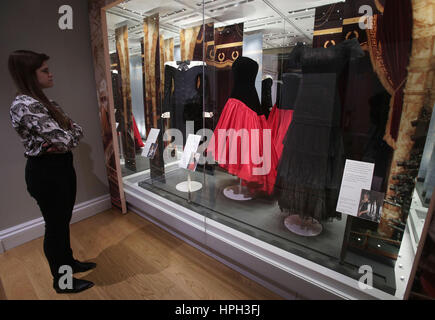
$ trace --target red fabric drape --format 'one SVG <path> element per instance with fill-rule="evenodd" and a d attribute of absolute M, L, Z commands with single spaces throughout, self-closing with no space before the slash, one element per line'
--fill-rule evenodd
<path fill-rule="evenodd" d="M 407 69 L 410 54 L 412 37 L 412 24 L 413 24 L 411 0 L 386 0 L 384 13 L 378 17 L 377 39 L 382 48 L 382 59 L 387 72 L 387 76 L 389 81 L 393 86 L 394 91 L 392 104 L 390 134 L 393 139 L 397 140 L 399 129 L 403 103 L 403 90 L 407 76 Z"/>

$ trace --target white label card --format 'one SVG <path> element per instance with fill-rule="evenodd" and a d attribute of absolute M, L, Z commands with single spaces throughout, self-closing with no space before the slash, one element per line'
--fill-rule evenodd
<path fill-rule="evenodd" d="M 370 163 L 351 160 L 346 160 L 341 187 L 340 190 L 336 211 L 350 215 L 357 216 L 362 189 L 370 190 L 372 182 L 374 170 L 374 164 Z"/>
<path fill-rule="evenodd" d="M 199 146 L 201 140 L 201 136 L 197 135 L 189 134 L 181 159 L 179 163 L 179 167 L 182 168 L 187 169 L 190 161 L 192 158 L 192 153 L 196 153 Z"/>
<path fill-rule="evenodd" d="M 156 143 L 159 133 L 160 133 L 160 129 L 158 129 L 152 128 L 149 133 L 143 149 L 141 156 L 146 157 L 148 157 L 151 146 Z"/>

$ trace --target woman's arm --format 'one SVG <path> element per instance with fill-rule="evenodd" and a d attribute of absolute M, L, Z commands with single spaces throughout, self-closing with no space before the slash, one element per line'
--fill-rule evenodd
<path fill-rule="evenodd" d="M 50 147 L 55 147 L 60 152 L 66 152 L 70 149 L 78 145 L 80 138 L 68 130 L 63 130 L 55 120 L 50 115 L 47 109 L 39 102 L 35 102 L 30 104 L 18 103 L 11 108 L 11 114 L 12 120 L 22 126 L 26 127 L 30 132 L 43 138 Z"/>
<path fill-rule="evenodd" d="M 60 112 L 70 121 L 71 128 L 71 132 L 77 139 L 81 139 L 83 136 L 83 130 L 81 126 L 80 126 L 71 119 L 68 114 L 67 115 L 64 111 L 55 101 L 51 100 L 52 104 L 57 107 Z"/>

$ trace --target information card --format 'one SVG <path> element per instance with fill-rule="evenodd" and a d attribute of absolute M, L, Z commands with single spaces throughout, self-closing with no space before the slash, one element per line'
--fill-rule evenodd
<path fill-rule="evenodd" d="M 370 190 L 372 182 L 374 170 L 374 164 L 370 163 L 351 160 L 346 160 L 340 192 L 338 201 L 336 211 L 346 214 L 357 216 L 362 190 Z"/>
<path fill-rule="evenodd" d="M 189 134 L 181 159 L 179 163 L 179 167 L 181 168 L 188 169 L 189 163 L 196 158 L 192 155 L 196 153 L 198 148 L 201 140 L 201 136 L 197 135 Z"/>
<path fill-rule="evenodd" d="M 156 150 L 157 145 L 156 143 L 160 130 L 161 129 L 158 129 L 152 128 L 149 133 L 142 152 L 141 155 L 144 157 L 153 158 Z M 152 149 L 150 148 L 153 147 Z"/>

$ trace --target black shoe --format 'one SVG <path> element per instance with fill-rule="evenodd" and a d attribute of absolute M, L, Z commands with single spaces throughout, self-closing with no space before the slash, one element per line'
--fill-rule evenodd
<path fill-rule="evenodd" d="M 71 293 L 77 293 L 85 290 L 90 288 L 94 286 L 94 283 L 90 281 L 86 280 L 73 278 L 73 284 L 72 289 L 67 288 L 65 289 L 61 289 L 57 280 L 54 280 L 53 285 L 53 287 L 57 293 L 61 294 L 64 293 L 68 294 Z"/>
<path fill-rule="evenodd" d="M 96 263 L 92 262 L 81 262 L 77 260 L 75 260 L 72 266 L 73 272 L 74 273 L 86 272 L 87 271 L 96 268 Z"/>

